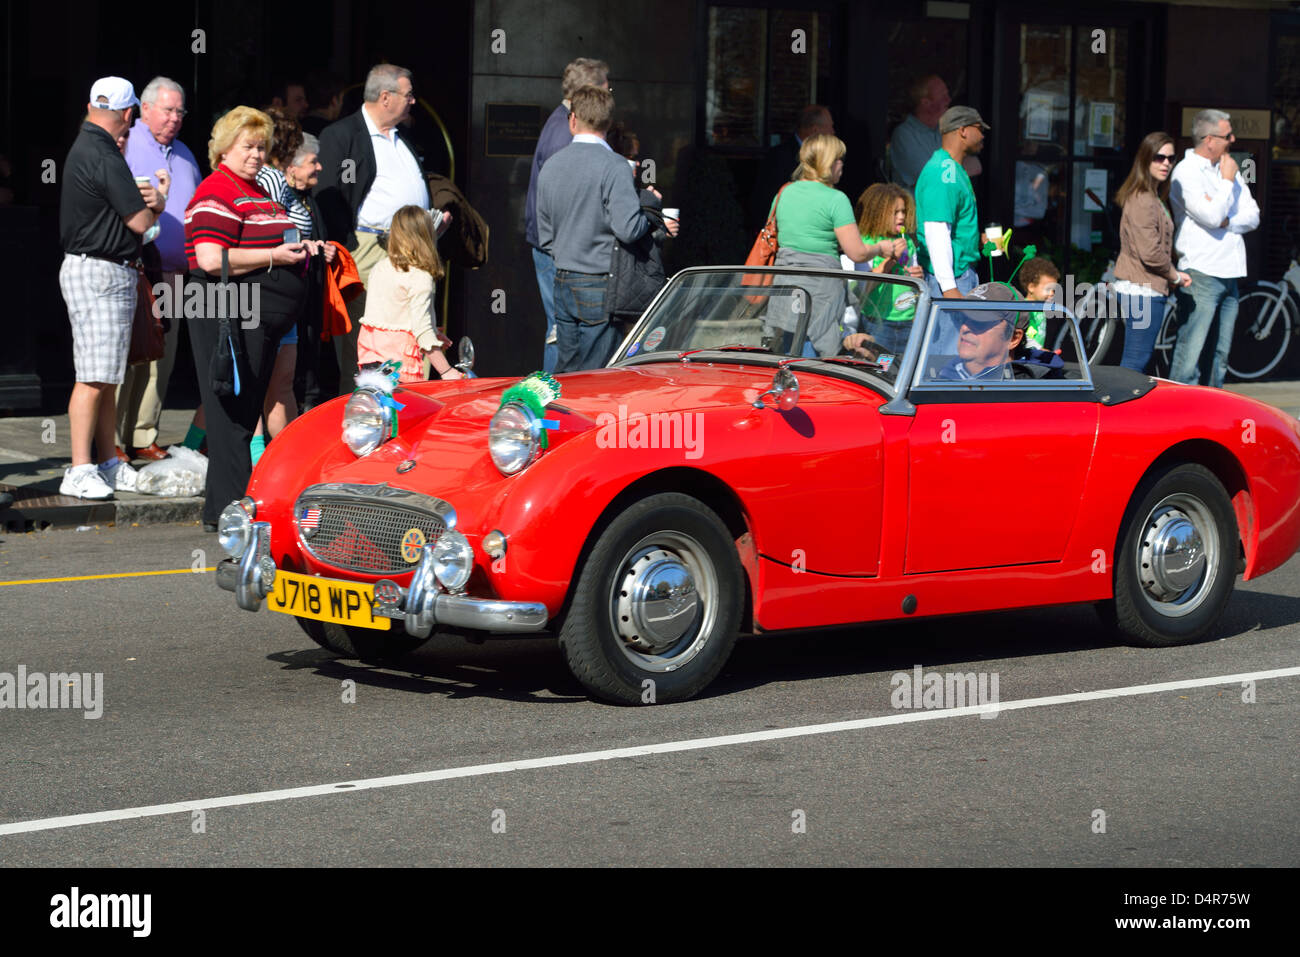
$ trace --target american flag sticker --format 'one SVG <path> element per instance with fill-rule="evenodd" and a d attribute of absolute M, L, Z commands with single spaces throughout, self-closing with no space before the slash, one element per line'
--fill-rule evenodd
<path fill-rule="evenodd" d="M 300 528 L 304 531 L 314 531 L 319 528 L 321 517 L 321 509 L 317 507 L 308 507 L 303 509 L 299 521 Z"/>

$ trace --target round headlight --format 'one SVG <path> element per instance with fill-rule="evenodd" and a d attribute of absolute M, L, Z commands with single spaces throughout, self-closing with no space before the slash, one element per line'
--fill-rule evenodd
<path fill-rule="evenodd" d="M 540 447 L 540 420 L 532 411 L 522 404 L 511 402 L 502 407 L 491 419 L 489 429 L 489 450 L 493 461 L 503 474 L 512 475 L 522 470 L 536 458 Z"/>
<path fill-rule="evenodd" d="M 448 529 L 440 535 L 434 547 L 433 556 L 434 573 L 440 583 L 450 591 L 457 591 L 463 588 L 470 576 L 473 565 L 473 548 L 462 533 Z"/>
<path fill-rule="evenodd" d="M 218 527 L 218 542 L 231 558 L 240 558 L 248 548 L 252 538 L 252 523 L 255 513 L 255 504 L 251 498 L 246 497 L 227 506 L 219 516 Z"/>
<path fill-rule="evenodd" d="M 363 390 L 353 393 L 346 404 L 343 419 L 343 441 L 354 454 L 359 457 L 369 454 L 382 443 L 390 427 L 389 414 L 372 393 Z"/>

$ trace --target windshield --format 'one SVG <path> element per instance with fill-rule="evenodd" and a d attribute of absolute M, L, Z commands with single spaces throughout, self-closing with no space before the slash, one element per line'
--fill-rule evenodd
<path fill-rule="evenodd" d="M 683 352 L 731 348 L 788 357 L 855 359 L 864 368 L 894 384 L 908 344 L 919 297 L 919 284 L 866 272 L 798 270 L 774 268 L 759 271 L 725 270 L 689 271 L 679 274 L 624 341 L 615 362 L 658 353 L 675 358 Z"/>

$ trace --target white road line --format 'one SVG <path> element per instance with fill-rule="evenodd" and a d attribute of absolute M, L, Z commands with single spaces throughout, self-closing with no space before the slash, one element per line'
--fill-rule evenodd
<path fill-rule="evenodd" d="M 1150 694 L 1251 681 L 1300 676 L 1300 667 L 1271 670 L 1100 690 L 957 708 L 901 712 L 897 714 L 815 725 L 793 727 L 606 750 L 561 755 L 285 789 L 0 824 L 0 836 L 220 808 L 265 803 L 503 773 L 728 746 L 849 731 L 891 725 Z"/>

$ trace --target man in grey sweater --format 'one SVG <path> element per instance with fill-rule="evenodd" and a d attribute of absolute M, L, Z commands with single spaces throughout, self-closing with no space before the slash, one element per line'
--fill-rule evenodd
<path fill-rule="evenodd" d="M 611 124 L 614 100 L 610 91 L 589 85 L 573 93 L 569 121 L 573 141 L 548 159 L 538 175 L 536 208 L 539 245 L 555 260 L 555 307 L 558 355 L 555 373 L 603 367 L 617 344 L 617 333 L 610 323 L 603 303 L 616 238 L 630 244 L 652 228 L 644 214 L 626 161 L 610 148 L 603 137 Z"/>

